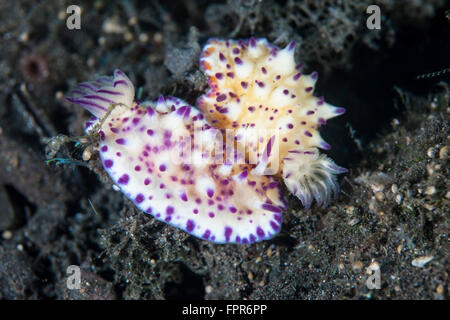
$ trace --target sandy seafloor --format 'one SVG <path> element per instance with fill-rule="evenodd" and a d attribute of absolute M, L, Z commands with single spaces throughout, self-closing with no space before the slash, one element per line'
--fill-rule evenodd
<path fill-rule="evenodd" d="M 449 295 L 449 168 L 448 164 L 449 130 L 449 71 L 417 79 L 419 75 L 450 68 L 449 21 L 443 1 L 336 1 L 205 1 L 76 1 L 81 8 L 81 30 L 68 30 L 66 9 L 73 1 L 22 1 L 0 1 L 0 299 L 420 299 L 447 299 Z M 103 170 L 96 151 L 86 163 L 82 158 L 86 144 L 47 144 L 56 135 L 80 136 L 89 113 L 63 99 L 79 81 L 90 80 L 119 68 L 128 74 L 145 99 L 153 99 L 162 94 L 178 96 L 192 104 L 207 88 L 207 81 L 198 66 L 199 53 L 208 38 L 247 38 L 251 36 L 263 37 L 282 47 L 292 40 L 297 40 L 296 59 L 303 62 L 308 73 L 316 70 L 320 73 L 315 92 L 331 104 L 346 107 L 346 114 L 328 122 L 322 133 L 333 149 L 327 154 L 350 172 L 339 177 L 341 194 L 325 209 L 314 206 L 305 213 L 299 200 L 285 192 L 288 204 L 280 234 L 271 240 L 249 245 L 216 245 L 193 237 L 141 213 L 121 193 L 112 190 L 112 182 Z M 82 266 L 82 290 L 69 290 L 66 286 L 66 272 L 69 265 Z M 381 10 L 381 30 L 369 30 L 366 26 L 368 4 L 377 4 Z M 380 271 L 380 289 L 369 289 L 366 284 L 369 266 Z M 48 157 L 71 159 L 71 164 L 45 163 Z"/>

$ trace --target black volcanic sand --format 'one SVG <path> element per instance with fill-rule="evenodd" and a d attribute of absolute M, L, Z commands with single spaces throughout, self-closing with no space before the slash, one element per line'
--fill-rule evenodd
<path fill-rule="evenodd" d="M 0 299 L 328 299 L 449 299 L 449 167 L 448 163 L 449 131 L 449 71 L 416 80 L 419 75 L 448 68 L 450 23 L 445 14 L 444 1 L 323 1 L 170 1 L 81 1 L 81 30 L 67 30 L 65 11 L 70 2 L 51 0 L 36 5 L 34 1 L 8 1 L 0 4 L 0 57 Z M 316 93 L 324 95 L 326 101 L 347 108 L 346 114 L 329 122 L 322 134 L 333 148 L 328 154 L 350 172 L 340 177 L 341 194 L 325 209 L 314 206 L 305 213 L 299 200 L 286 192 L 289 208 L 285 214 L 281 233 L 271 240 L 251 245 L 215 245 L 195 238 L 139 212 L 120 192 L 114 191 L 91 141 L 66 138 L 80 136 L 88 113 L 62 99 L 78 82 L 90 80 L 119 68 L 129 75 L 143 99 L 153 99 L 162 94 L 177 96 L 192 104 L 207 88 L 207 81 L 197 65 L 201 48 L 208 38 L 247 38 L 251 36 L 264 37 L 282 47 L 292 40 L 297 40 L 296 59 L 305 63 L 305 72 L 320 71 Z M 382 15 L 381 30 L 368 30 L 366 8 L 373 3 L 380 5 Z M 79 265 L 82 271 L 82 290 L 66 289 L 68 265 Z M 368 289 L 368 266 L 380 272 L 380 289 Z M 65 163 L 45 160 L 55 158 L 70 159 Z"/>

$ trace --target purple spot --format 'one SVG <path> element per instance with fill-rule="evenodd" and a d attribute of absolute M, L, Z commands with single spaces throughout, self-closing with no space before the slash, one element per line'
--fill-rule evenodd
<path fill-rule="evenodd" d="M 138 204 L 143 202 L 145 198 L 143 194 L 138 194 L 136 197 L 135 201 L 137 202 L 135 203 L 139 203 Z"/>
<path fill-rule="evenodd" d="M 319 72 L 315 71 L 311 74 L 311 78 L 313 79 L 317 79 L 318 77 L 318 73 Z"/>
<path fill-rule="evenodd" d="M 231 51 L 235 54 L 239 54 L 240 52 L 241 51 L 237 48 L 235 48 Z"/>
<path fill-rule="evenodd" d="M 109 159 L 107 160 L 105 160 L 104 165 L 106 168 L 111 168 L 113 165 L 113 161 Z"/>
<path fill-rule="evenodd" d="M 300 73 L 302 72 L 298 72 L 295 76 L 294 74 L 293 80 L 296 81 L 300 78 L 302 74 Z"/>
<path fill-rule="evenodd" d="M 311 115 L 315 113 L 313 110 L 309 110 L 309 112 L 308 110 L 306 114 L 308 115 Z"/>
<path fill-rule="evenodd" d="M 184 201 L 187 202 L 188 200 L 186 193 L 182 193 L 184 194 L 181 194 L 180 198 Z"/>
<path fill-rule="evenodd" d="M 134 169 L 136 170 L 134 171 L 140 171 L 141 169 L 142 168 L 138 165 L 136 165 Z"/>
<path fill-rule="evenodd" d="M 274 214 L 274 216 L 273 216 L 275 220 L 279 222 L 280 224 L 282 222 L 282 218 L 281 214 Z"/>
<path fill-rule="evenodd" d="M 265 73 L 266 75 L 267 71 L 264 66 L 263 68 L 262 66 L 261 70 L 264 75 Z"/>
<path fill-rule="evenodd" d="M 211 198 L 212 198 L 214 194 L 214 190 L 210 189 L 207 189 L 207 196 Z"/>
<path fill-rule="evenodd" d="M 219 102 L 223 101 L 227 98 L 226 94 L 220 94 L 220 95 L 216 97 L 216 101 Z"/>
<path fill-rule="evenodd" d="M 276 213 L 282 213 L 282 210 L 277 206 L 270 204 L 266 203 L 265 202 L 262 206 L 263 209 Z"/>
<path fill-rule="evenodd" d="M 148 129 L 147 132 L 148 135 L 151 136 L 155 133 L 154 132 L 152 129 Z"/>
<path fill-rule="evenodd" d="M 250 38 L 249 42 L 250 40 L 250 46 L 252 47 L 256 47 L 256 40 L 254 38 Z"/>
<path fill-rule="evenodd" d="M 286 126 L 290 129 L 293 129 L 294 125 L 293 127 L 293 124 L 290 123 Z"/>
<path fill-rule="evenodd" d="M 186 224 L 186 231 L 188 232 L 192 232 L 194 229 L 195 225 L 194 221 L 189 219 Z"/>
<path fill-rule="evenodd" d="M 259 226 L 256 230 L 257 235 L 261 238 L 263 238 L 265 234 L 264 230 L 260 227 Z"/>
<path fill-rule="evenodd" d="M 272 221 L 270 223 L 272 227 L 274 230 L 274 231 L 278 231 L 280 228 L 278 224 L 276 222 Z"/>
<path fill-rule="evenodd" d="M 233 72 L 229 72 L 225 74 L 227 75 L 227 76 L 231 78 L 234 78 L 234 73 Z"/>
<path fill-rule="evenodd" d="M 335 113 L 340 115 L 341 114 L 345 113 L 346 109 L 344 108 L 337 108 L 335 111 Z"/>
<path fill-rule="evenodd" d="M 159 167 L 159 170 L 163 172 L 166 170 L 166 166 L 163 164 L 162 163 Z"/>
<path fill-rule="evenodd" d="M 152 212 L 152 208 L 150 207 L 148 208 L 147 208 L 145 212 L 149 214 L 153 213 Z"/>
<path fill-rule="evenodd" d="M 305 92 L 311 92 L 313 89 L 313 87 L 307 87 L 306 89 L 305 87 Z"/>
<path fill-rule="evenodd" d="M 236 213 L 237 211 L 237 210 L 234 206 L 230 206 L 229 209 L 230 212 L 232 213 Z"/>
<path fill-rule="evenodd" d="M 223 74 L 221 73 L 217 73 L 216 72 L 215 77 L 220 80 L 223 79 Z"/>
<path fill-rule="evenodd" d="M 283 94 L 288 95 L 289 94 L 289 90 L 285 89 L 283 90 Z"/>
<path fill-rule="evenodd" d="M 108 147 L 105 145 L 101 147 L 101 151 L 104 152 L 108 151 Z"/>
<path fill-rule="evenodd" d="M 209 214 L 208 214 L 210 218 L 214 218 L 215 214 L 213 212 L 209 212 Z"/>
<path fill-rule="evenodd" d="M 232 228 L 230 227 L 225 227 L 225 231 L 224 233 L 227 243 L 230 239 L 230 237 L 232 233 Z"/>
<path fill-rule="evenodd" d="M 118 138 L 120 139 L 115 140 L 116 143 L 122 145 L 124 145 L 126 142 L 126 140 L 122 138 Z"/>
<path fill-rule="evenodd" d="M 313 137 L 312 136 L 311 132 L 307 131 L 306 130 L 304 134 L 309 137 Z"/>
<path fill-rule="evenodd" d="M 145 186 L 146 185 L 149 185 L 151 182 L 152 181 L 148 178 L 147 177 L 144 181 Z"/>
<path fill-rule="evenodd" d="M 126 185 L 129 181 L 129 176 L 127 174 L 123 174 L 118 180 L 118 183 L 121 184 Z"/>
<path fill-rule="evenodd" d="M 255 242 L 256 241 L 256 237 L 252 234 L 250 234 L 249 239 L 250 243 Z"/>
<path fill-rule="evenodd" d="M 243 63 L 241 59 L 239 57 L 235 57 L 234 59 L 235 63 L 239 65 Z"/>
<path fill-rule="evenodd" d="M 247 89 L 248 85 L 248 83 L 244 81 L 242 81 L 241 84 L 242 88 Z"/>
<path fill-rule="evenodd" d="M 202 236 L 204 239 L 209 239 L 211 231 L 210 230 L 206 230 Z"/>
<path fill-rule="evenodd" d="M 248 171 L 246 170 L 244 170 L 239 176 L 240 179 L 244 179 L 247 178 L 248 174 Z"/>
<path fill-rule="evenodd" d="M 221 61 L 225 61 L 226 59 L 222 52 L 219 53 L 219 58 Z"/>
<path fill-rule="evenodd" d="M 173 214 L 174 212 L 174 207 L 170 206 L 169 205 L 166 209 L 166 214 L 169 215 Z"/>
<path fill-rule="evenodd" d="M 291 41 L 288 45 L 288 50 L 293 50 L 295 48 L 296 44 L 296 42 L 295 41 Z"/>

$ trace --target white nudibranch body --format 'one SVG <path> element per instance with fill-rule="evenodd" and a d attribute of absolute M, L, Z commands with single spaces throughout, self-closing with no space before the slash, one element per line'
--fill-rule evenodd
<path fill-rule="evenodd" d="M 247 164 L 222 164 L 218 161 L 192 161 L 199 158 L 204 159 L 219 158 L 218 149 L 197 142 L 196 138 L 203 135 L 212 136 L 208 132 L 216 129 L 210 126 L 199 110 L 174 97 L 160 97 L 157 101 L 140 104 L 134 102 L 134 88 L 127 76 L 117 69 L 112 79 L 103 77 L 101 81 L 83 83 L 73 92 L 74 96 L 68 100 L 84 107 L 97 117 L 98 121 L 91 119 L 87 124 L 87 131 L 98 130 L 100 136 L 99 149 L 104 168 L 114 182 L 120 189 L 137 207 L 159 220 L 181 229 L 197 237 L 217 243 L 240 243 L 245 244 L 271 238 L 280 231 L 284 206 L 278 184 L 273 176 L 256 176 L 249 173 L 252 167 Z M 110 107 L 116 100 L 121 104 Z M 102 127 L 94 127 L 102 121 Z"/>
<path fill-rule="evenodd" d="M 288 189 L 300 199 L 305 207 L 309 208 L 313 199 L 325 206 L 332 194 L 339 192 L 335 175 L 348 171 L 338 166 L 329 158 L 324 155 L 319 156 L 319 148 L 330 150 L 330 145 L 321 138 L 318 128 L 329 119 L 345 113 L 345 109 L 332 106 L 324 101 L 323 97 L 313 96 L 314 87 L 318 76 L 316 72 L 309 75 L 302 74 L 302 64 L 296 64 L 294 58 L 295 42 L 291 42 L 283 50 L 269 43 L 264 39 L 250 39 L 246 40 L 226 40 L 210 39 L 204 48 L 200 60 L 200 65 L 209 79 L 210 90 L 198 99 L 197 106 L 211 123 L 219 129 L 231 129 L 243 137 L 248 137 L 254 131 L 270 132 L 270 134 L 257 135 L 259 144 L 266 147 L 272 138 L 278 146 L 273 148 L 267 160 L 261 157 L 255 174 L 263 174 L 265 168 L 273 168 L 270 172 L 283 179 Z M 247 153 L 257 151 L 248 147 Z"/>
<path fill-rule="evenodd" d="M 323 99 L 313 95 L 317 74 L 304 75 L 294 59 L 294 41 L 282 50 L 270 44 L 264 39 L 252 39 L 239 41 L 210 39 L 203 50 L 200 60 L 201 68 L 209 78 L 210 90 L 198 99 L 196 108 L 175 97 L 161 97 L 155 101 L 135 102 L 135 87 L 123 72 L 116 70 L 113 77 L 101 77 L 95 81 L 80 83 L 68 100 L 85 108 L 95 116 L 86 123 L 86 133 L 98 132 L 100 156 L 105 170 L 120 189 L 137 207 L 161 221 L 181 229 L 199 238 L 218 243 L 235 243 L 246 244 L 269 239 L 279 232 L 285 207 L 278 180 L 283 180 L 287 188 L 301 200 L 307 209 L 314 199 L 325 207 L 331 195 L 339 192 L 335 175 L 346 171 L 324 155 L 320 155 L 318 148 L 331 148 L 320 136 L 318 128 L 329 119 L 342 114 L 345 110 L 326 103 Z"/>

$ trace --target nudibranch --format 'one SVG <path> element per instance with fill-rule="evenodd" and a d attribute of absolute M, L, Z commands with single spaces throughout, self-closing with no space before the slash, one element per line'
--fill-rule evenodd
<path fill-rule="evenodd" d="M 212 125 L 220 129 L 232 129 L 237 137 L 247 145 L 246 158 L 258 164 L 251 173 L 256 174 L 273 174 L 283 180 L 288 189 L 300 199 L 305 207 L 309 208 L 314 198 L 320 205 L 326 206 L 332 193 L 336 194 L 338 190 L 336 175 L 348 171 L 338 166 L 327 156 L 319 154 L 318 148 L 329 150 L 331 146 L 321 138 L 318 129 L 329 119 L 345 113 L 345 109 L 333 106 L 325 102 L 323 97 L 313 96 L 314 87 L 318 77 L 317 71 L 307 75 L 302 73 L 302 64 L 296 64 L 294 57 L 295 42 L 290 42 L 283 50 L 264 40 L 251 38 L 247 40 L 228 40 L 210 39 L 203 49 L 200 59 L 201 68 L 208 77 L 210 90 L 198 99 L 197 106 Z M 273 150 L 269 157 L 260 157 L 261 148 L 269 144 L 273 145 Z"/>
<path fill-rule="evenodd" d="M 161 97 L 155 101 L 141 102 L 134 101 L 135 90 L 133 84 L 123 72 L 116 70 L 113 77 L 102 77 L 95 81 L 80 83 L 68 100 L 87 109 L 94 117 L 86 123 L 86 132 L 91 133 L 98 132 L 100 158 L 106 171 L 117 186 L 138 208 L 159 220 L 181 229 L 197 237 L 217 243 L 250 243 L 270 238 L 280 231 L 284 206 L 278 183 L 273 176 L 257 175 L 252 173 L 254 165 L 246 164 L 244 160 L 244 155 L 224 144 L 221 132 L 209 123 L 200 111 L 175 97 Z"/>

